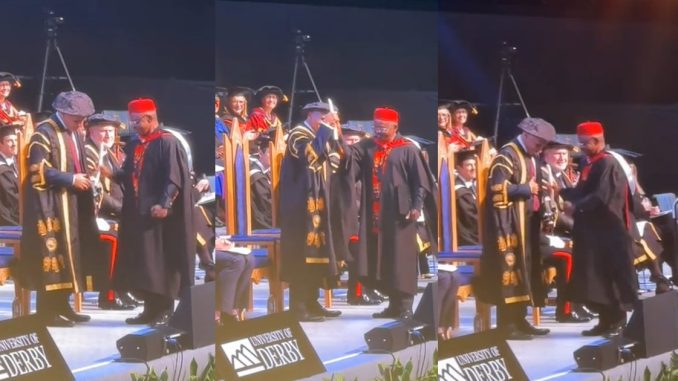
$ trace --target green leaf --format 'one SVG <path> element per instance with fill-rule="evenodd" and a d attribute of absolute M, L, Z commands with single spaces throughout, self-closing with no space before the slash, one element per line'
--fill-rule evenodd
<path fill-rule="evenodd" d="M 644 381 L 651 381 L 651 370 L 650 372 L 649 367 L 646 366 L 644 371 L 643 378 Z"/>

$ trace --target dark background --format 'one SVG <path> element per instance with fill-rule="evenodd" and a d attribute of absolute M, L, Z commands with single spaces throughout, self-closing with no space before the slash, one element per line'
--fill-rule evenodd
<path fill-rule="evenodd" d="M 380 9 L 249 2 L 232 2 L 217 2 L 216 11 L 216 71 L 217 85 L 226 87 L 235 85 L 246 86 L 256 89 L 267 84 L 279 85 L 289 97 L 291 88 L 295 54 L 294 31 L 298 29 L 311 36 L 311 41 L 306 45 L 305 56 L 321 96 L 332 98 L 340 109 L 343 120 L 371 120 L 374 107 L 385 105 L 394 107 L 401 112 L 401 132 L 418 134 L 431 138 L 435 137 L 435 116 L 437 80 L 437 43 L 436 34 L 437 12 L 414 9 Z M 315 100 L 313 94 L 303 94 L 295 100 L 295 112 L 305 103 Z M 299 72 L 298 88 L 307 90 L 312 88 L 302 68 Z M 287 108 L 284 104 L 277 112 L 283 121 L 287 122 Z M 293 123 L 300 119 L 295 115 Z"/>
<path fill-rule="evenodd" d="M 600 120 L 605 125 L 608 143 L 612 146 L 629 149 L 645 155 L 637 160 L 641 182 L 649 194 L 678 190 L 678 167 L 674 165 L 673 153 L 678 134 L 678 78 L 675 74 L 675 66 L 678 61 L 678 19 L 675 6 L 666 9 L 659 6 L 669 2 L 649 1 L 587 2 L 573 1 L 570 7 L 562 7 L 559 1 L 519 2 L 497 1 L 472 4 L 466 0 L 453 3 L 443 1 L 439 27 L 439 93 L 441 98 L 466 99 L 478 103 L 480 114 L 472 123 L 481 134 L 491 135 L 495 115 L 500 68 L 500 43 L 505 40 L 518 48 L 512 68 L 531 115 L 545 118 L 554 124 L 559 133 L 574 133 L 577 123 L 590 119 Z M 510 104 L 503 108 L 500 130 L 500 144 L 517 133 L 516 124 L 524 115 L 511 86 L 505 89 L 505 102 Z"/>
<path fill-rule="evenodd" d="M 97 110 L 125 110 L 130 100 L 139 97 L 152 97 L 157 101 L 160 121 L 168 125 L 192 131 L 190 139 L 194 145 L 213 145 L 213 122 L 214 34 L 214 5 L 212 1 L 147 0 L 141 1 L 121 0 L 6 0 L 2 4 L 3 20 L 0 24 L 0 34 L 3 38 L 0 71 L 9 71 L 22 77 L 23 87 L 14 90 L 10 98 L 20 109 L 31 112 L 37 111 L 40 76 L 44 59 L 46 34 L 44 24 L 47 8 L 64 18 L 64 23 L 58 27 L 58 40 L 76 89 L 90 94 Z M 48 75 L 63 78 L 48 81 L 42 109 L 49 110 L 54 95 L 70 88 L 57 56 L 54 52 L 49 59 Z M 193 149 L 195 172 L 213 172 L 213 151 Z"/>

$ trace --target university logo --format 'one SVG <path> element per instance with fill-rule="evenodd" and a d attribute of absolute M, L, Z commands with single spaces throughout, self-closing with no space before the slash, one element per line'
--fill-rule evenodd
<path fill-rule="evenodd" d="M 454 358 L 450 358 L 443 360 L 439 361 L 438 367 L 439 377 L 439 381 L 465 381 L 467 380 L 462 369 Z"/>
<path fill-rule="evenodd" d="M 263 361 L 256 352 L 248 338 L 222 344 L 221 347 L 225 354 L 227 359 L 232 365 L 238 376 L 238 377 L 242 377 L 263 371 L 266 369 Z"/>

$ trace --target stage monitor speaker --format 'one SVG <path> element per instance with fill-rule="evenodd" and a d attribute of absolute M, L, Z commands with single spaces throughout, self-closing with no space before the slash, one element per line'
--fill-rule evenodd
<path fill-rule="evenodd" d="M 574 357 L 578 367 L 577 371 L 600 371 L 610 369 L 622 363 L 622 353 L 625 342 L 621 336 L 617 335 L 609 339 L 602 339 L 587 345 L 582 346 L 574 352 Z"/>
<path fill-rule="evenodd" d="M 395 352 L 406 348 L 411 345 L 410 336 L 410 330 L 411 326 L 401 321 L 394 321 L 378 327 L 373 328 L 365 334 L 365 339 L 369 349 L 372 352 Z"/>
<path fill-rule="evenodd" d="M 636 355 L 640 357 L 649 357 L 664 353 L 669 352 L 678 348 L 678 291 L 672 290 L 665 293 L 645 298 L 639 300 L 623 333 L 624 337 L 639 342 Z"/>
<path fill-rule="evenodd" d="M 437 331 L 440 313 L 439 310 L 440 307 L 438 301 L 438 291 L 437 282 L 430 282 L 427 286 L 414 314 L 414 320 L 415 320 L 426 325 L 422 332 L 426 339 L 427 340 L 437 340 Z"/>
<path fill-rule="evenodd" d="M 187 334 L 181 338 L 181 344 L 184 349 L 189 348 L 193 349 L 210 345 L 215 343 L 216 325 L 214 317 L 215 305 L 215 282 L 210 282 L 194 286 L 184 291 L 180 297 L 179 305 L 169 321 L 168 325 L 183 331 Z"/>
<path fill-rule="evenodd" d="M 157 326 L 159 327 L 148 328 L 126 335 L 118 340 L 116 343 L 122 361 L 144 362 L 156 359 L 173 352 L 175 348 L 171 341 L 182 335 L 182 332 L 174 328 L 165 326 Z"/>

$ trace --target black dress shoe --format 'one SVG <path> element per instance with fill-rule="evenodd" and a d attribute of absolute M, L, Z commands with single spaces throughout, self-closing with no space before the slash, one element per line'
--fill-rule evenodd
<path fill-rule="evenodd" d="M 592 318 L 587 316 L 580 316 L 577 312 L 573 311 L 569 314 L 557 314 L 556 318 L 556 322 L 557 321 L 561 323 L 581 323 L 588 322 L 592 320 Z"/>
<path fill-rule="evenodd" d="M 132 304 L 125 304 L 121 299 L 116 297 L 113 301 L 108 300 L 104 299 L 99 299 L 98 306 L 101 310 L 131 310 L 137 307 Z"/>
<path fill-rule="evenodd" d="M 329 310 L 319 305 L 314 308 L 309 308 L 309 311 L 311 314 L 326 317 L 336 317 L 340 316 L 343 312 L 336 310 Z"/>
<path fill-rule="evenodd" d="M 550 333 L 550 329 L 544 328 L 538 328 L 530 324 L 526 321 L 524 321 L 516 325 L 517 330 L 523 333 L 530 335 L 541 336 L 546 335 Z"/>
<path fill-rule="evenodd" d="M 373 298 L 371 297 L 367 294 L 363 294 L 359 297 L 353 296 L 349 296 L 347 299 L 347 303 L 350 305 L 377 305 L 382 303 L 383 301 L 380 299 Z"/>
<path fill-rule="evenodd" d="M 400 316 L 400 311 L 395 310 L 387 308 L 382 311 L 377 313 L 375 313 L 371 316 L 374 318 L 381 318 L 392 319 L 399 318 Z"/>
<path fill-rule="evenodd" d="M 592 328 L 588 330 L 584 330 L 581 334 L 584 336 L 602 336 L 608 334 L 611 330 L 612 329 L 611 325 L 598 323 L 597 325 Z"/>
<path fill-rule="evenodd" d="M 69 320 L 66 319 L 58 315 L 54 315 L 49 317 L 44 317 L 43 320 L 45 325 L 51 327 L 74 327 L 75 323 L 73 321 Z"/>
<path fill-rule="evenodd" d="M 72 309 L 69 308 L 59 314 L 69 320 L 76 323 L 82 323 L 87 322 L 91 320 L 91 316 L 83 314 L 79 314 L 72 310 Z"/>
<path fill-rule="evenodd" d="M 324 316 L 315 314 L 308 312 L 305 312 L 301 313 L 297 313 L 296 316 L 299 322 L 321 322 L 325 321 L 325 320 Z"/>
<path fill-rule="evenodd" d="M 519 330 L 514 325 L 510 325 L 504 328 L 506 341 L 507 340 L 514 340 L 523 341 L 532 340 L 533 336 L 523 331 Z"/>
<path fill-rule="evenodd" d="M 137 317 L 129 318 L 125 320 L 126 324 L 135 325 L 140 325 L 149 324 L 154 320 L 155 316 L 145 311 L 143 311 L 143 312 L 136 316 Z"/>

